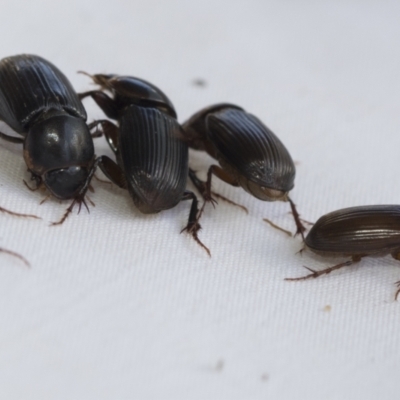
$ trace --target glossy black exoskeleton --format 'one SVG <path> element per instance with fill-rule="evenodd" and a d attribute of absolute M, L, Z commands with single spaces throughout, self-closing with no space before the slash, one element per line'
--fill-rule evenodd
<path fill-rule="evenodd" d="M 80 94 L 81 99 L 90 96 L 104 112 L 108 118 L 118 120 L 118 126 L 107 120 L 99 120 L 92 124 L 100 127 L 116 157 L 116 163 L 106 156 L 102 156 L 99 165 L 106 176 L 117 185 L 128 190 L 137 208 L 143 213 L 156 213 L 173 207 L 183 200 L 192 200 L 188 223 L 184 230 L 188 231 L 199 244 L 210 254 L 208 248 L 202 244 L 197 235 L 200 228 L 198 221 L 198 201 L 194 193 L 185 190 L 188 173 L 188 146 L 182 140 L 182 130 L 176 119 L 176 112 L 170 100 L 162 91 L 150 83 L 135 77 L 97 74 L 89 75 L 96 84 L 100 85 L 102 90 L 90 91 Z M 109 91 L 113 97 L 104 92 Z"/>
<path fill-rule="evenodd" d="M 0 137 L 8 141 L 16 143 L 23 143 L 23 156 L 37 188 L 43 184 L 53 196 L 61 200 L 74 199 L 61 220 L 55 224 L 63 222 L 76 203 L 86 205 L 84 198 L 95 170 L 96 165 L 93 142 L 89 128 L 86 124 L 86 112 L 78 96 L 63 73 L 51 63 L 41 57 L 33 55 L 19 55 L 5 58 L 0 61 L 0 118 L 24 138 L 15 137 L 0 133 Z"/>
<path fill-rule="evenodd" d="M 350 256 L 350 260 L 319 271 L 305 267 L 312 273 L 302 277 L 285 279 L 293 281 L 315 278 L 358 262 L 363 258 L 369 256 L 383 256 L 390 254 L 395 260 L 400 260 L 400 205 L 372 205 L 347 208 L 335 211 L 322 216 L 312 227 L 305 240 L 305 247 L 315 253 L 324 256 Z M 396 294 L 396 299 L 400 293 L 400 282 L 397 282 L 399 288 Z"/>
<path fill-rule="evenodd" d="M 240 186 L 246 191 L 258 199 L 265 201 L 289 201 L 298 231 L 302 236 L 305 229 L 300 220 L 298 212 L 288 194 L 294 187 L 295 167 L 289 152 L 275 134 L 256 117 L 235 105 L 222 103 L 208 107 L 198 112 L 182 125 L 188 145 L 195 149 L 205 151 L 219 162 L 220 166 L 213 165 L 209 168 L 206 182 L 202 182 L 191 169 L 189 176 L 202 194 L 206 202 L 213 202 L 212 194 L 224 199 L 223 197 L 211 191 L 211 179 L 213 174 L 225 182 L 233 186 Z"/>

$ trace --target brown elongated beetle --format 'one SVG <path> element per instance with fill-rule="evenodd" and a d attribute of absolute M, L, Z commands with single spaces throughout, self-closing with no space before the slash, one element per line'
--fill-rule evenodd
<path fill-rule="evenodd" d="M 287 149 L 274 133 L 256 117 L 235 105 L 223 103 L 205 108 L 194 115 L 182 125 L 188 145 L 192 148 L 205 151 L 219 162 L 220 166 L 212 165 L 208 170 L 206 182 L 202 182 L 196 175 L 194 171 L 190 170 L 189 176 L 202 195 L 206 202 L 213 202 L 212 194 L 220 198 L 227 199 L 211 191 L 211 180 L 213 174 L 225 182 L 233 186 L 240 186 L 246 191 L 258 199 L 265 201 L 288 201 L 291 207 L 298 233 L 302 235 L 305 230 L 295 206 L 288 194 L 294 187 L 295 167 L 292 159 Z"/>
<path fill-rule="evenodd" d="M 352 207 L 338 210 L 327 214 L 318 219 L 305 238 L 305 247 L 315 253 L 324 256 L 348 256 L 352 259 L 319 271 L 306 267 L 312 273 L 298 278 L 286 278 L 286 280 L 293 281 L 305 280 L 323 275 L 358 262 L 363 258 L 369 256 L 384 256 L 390 253 L 394 259 L 400 260 L 400 205 L 373 205 L 367 206 Z M 400 292 L 400 281 L 396 283 L 399 287 L 395 295 L 396 300 Z"/>
<path fill-rule="evenodd" d="M 107 120 L 96 121 L 90 125 L 100 127 L 116 157 L 116 163 L 107 156 L 102 156 L 99 165 L 103 172 L 109 179 L 120 187 L 128 190 L 137 208 L 143 213 L 147 214 L 156 213 L 173 207 L 183 200 L 192 200 L 188 221 L 185 230 L 192 235 L 196 242 L 210 254 L 209 250 L 199 239 L 197 234 L 201 227 L 198 221 L 198 200 L 194 193 L 185 189 L 188 175 L 188 145 L 182 141 L 182 129 L 177 121 L 174 107 L 169 99 L 160 89 L 148 82 L 138 78 L 127 76 L 107 75 L 97 74 L 89 75 L 96 84 L 100 85 L 102 90 L 89 91 L 79 95 L 81 99 L 89 96 L 93 99 L 109 118 L 118 121 L 118 126 Z M 103 90 L 107 90 L 113 95 L 111 97 Z"/>
<path fill-rule="evenodd" d="M 23 143 L 23 153 L 25 161 L 36 185 L 36 189 L 44 185 L 54 197 L 62 200 L 73 199 L 72 203 L 58 224 L 63 222 L 76 204 L 80 207 L 82 203 L 87 207 L 85 201 L 85 195 L 96 168 L 97 163 L 95 159 L 93 142 L 89 128 L 86 124 L 86 112 L 78 96 L 65 76 L 61 71 L 48 61 L 38 56 L 25 54 L 5 58 L 0 61 L 0 118 L 19 134 L 23 136 L 22 138 L 7 135 L 0 132 L 0 137 L 8 141 L 16 143 Z"/>

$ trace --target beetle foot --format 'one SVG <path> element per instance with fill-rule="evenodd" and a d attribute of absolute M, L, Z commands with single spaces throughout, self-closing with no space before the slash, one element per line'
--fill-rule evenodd
<path fill-rule="evenodd" d="M 78 206 L 78 215 L 80 212 L 83 204 L 89 213 L 91 212 L 90 211 L 84 197 L 83 196 L 81 197 L 75 198 L 68 208 L 66 210 L 63 216 L 59 221 L 50 223 L 50 226 L 62 225 L 72 211 L 75 205 L 77 204 Z M 88 200 L 92 203 L 90 199 Z"/>
<path fill-rule="evenodd" d="M 0 248 L 0 252 L 2 252 L 10 255 L 15 257 L 19 259 L 28 267 L 30 267 L 30 263 L 21 255 L 15 252 L 2 248 Z"/>
<path fill-rule="evenodd" d="M 211 257 L 211 253 L 207 246 L 206 246 L 202 243 L 198 237 L 197 233 L 201 230 L 201 225 L 196 221 L 192 222 L 189 222 L 186 227 L 181 230 L 181 233 L 185 231 L 190 234 L 197 243 L 206 251 L 209 256 L 210 257 Z"/>

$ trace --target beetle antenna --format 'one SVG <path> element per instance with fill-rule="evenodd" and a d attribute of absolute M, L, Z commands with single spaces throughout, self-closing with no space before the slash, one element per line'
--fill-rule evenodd
<path fill-rule="evenodd" d="M 268 219 L 264 218 L 263 221 L 267 222 L 269 224 L 274 228 L 281 231 L 286 234 L 290 237 L 292 237 L 292 233 L 290 231 L 286 230 L 275 224 L 271 221 Z"/>
<path fill-rule="evenodd" d="M 20 259 L 27 267 L 30 267 L 30 263 L 21 255 L 15 252 L 2 248 L 0 248 L 0 252 L 2 252 L 10 255 Z"/>
<path fill-rule="evenodd" d="M 25 214 L 17 213 L 9 210 L 2 207 L 0 207 L 0 212 L 2 212 L 11 215 L 19 217 L 30 218 L 41 219 L 41 217 L 35 216 L 37 215 Z"/>

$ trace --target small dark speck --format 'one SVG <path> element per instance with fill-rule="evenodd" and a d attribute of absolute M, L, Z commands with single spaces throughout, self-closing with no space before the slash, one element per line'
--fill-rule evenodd
<path fill-rule="evenodd" d="M 197 78 L 192 81 L 192 83 L 193 85 L 199 87 L 203 87 L 203 88 L 207 86 L 207 82 L 203 79 L 199 78 Z"/>
<path fill-rule="evenodd" d="M 264 382 L 268 380 L 269 380 L 269 375 L 266 373 L 265 373 L 261 375 L 261 380 Z"/>
<path fill-rule="evenodd" d="M 221 372 L 223 370 L 224 366 L 224 362 L 222 359 L 218 361 L 215 367 L 215 370 L 219 372 Z"/>

